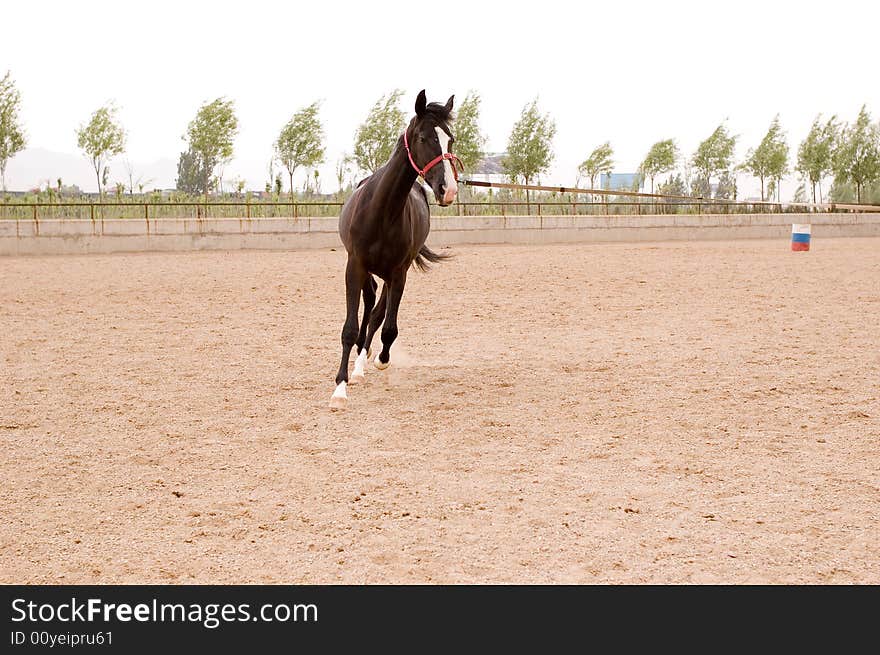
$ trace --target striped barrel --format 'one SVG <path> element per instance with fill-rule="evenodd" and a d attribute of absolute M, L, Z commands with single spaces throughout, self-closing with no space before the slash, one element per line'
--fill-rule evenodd
<path fill-rule="evenodd" d="M 809 251 L 810 247 L 811 233 L 811 224 L 792 224 L 791 245 L 791 251 Z"/>

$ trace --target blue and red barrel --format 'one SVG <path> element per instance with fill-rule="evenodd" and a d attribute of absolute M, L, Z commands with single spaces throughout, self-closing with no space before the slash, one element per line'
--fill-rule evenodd
<path fill-rule="evenodd" d="M 791 251 L 809 251 L 810 247 L 811 233 L 811 224 L 792 224 L 791 245 Z"/>

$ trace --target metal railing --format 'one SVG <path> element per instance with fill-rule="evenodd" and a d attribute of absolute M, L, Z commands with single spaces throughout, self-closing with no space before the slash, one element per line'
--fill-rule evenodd
<path fill-rule="evenodd" d="M 215 218 L 285 218 L 337 216 L 343 204 L 341 201 L 311 202 L 287 202 L 279 201 L 233 202 L 161 201 L 157 202 L 52 202 L 0 203 L 0 219 L 23 219 L 27 220 L 56 219 L 86 220 L 186 218 L 201 220 Z"/>
<path fill-rule="evenodd" d="M 252 202 L 208 201 L 164 201 L 156 202 L 0 202 L 0 220 L 33 220 L 58 219 L 62 220 L 159 219 L 167 218 L 200 220 L 230 218 L 234 219 L 322 217 L 337 217 L 344 203 L 340 201 L 256 201 Z M 819 212 L 880 211 L 880 206 L 862 205 L 813 205 L 761 202 L 742 202 L 711 200 L 657 200 L 643 201 L 600 200 L 596 201 L 536 200 L 529 201 L 491 200 L 457 202 L 446 208 L 432 203 L 431 212 L 434 216 L 502 216 L 633 215 L 788 213 Z"/>

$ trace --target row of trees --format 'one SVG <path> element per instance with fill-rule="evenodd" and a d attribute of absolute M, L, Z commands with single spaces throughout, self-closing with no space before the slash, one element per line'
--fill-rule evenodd
<path fill-rule="evenodd" d="M 779 194 L 780 180 L 791 171 L 789 147 L 777 114 L 761 142 L 738 164 L 733 159 L 738 136 L 731 135 L 723 123 L 684 161 L 673 138 L 653 143 L 637 172 L 655 191 L 655 179 L 684 166 L 684 175 L 674 174 L 659 186 L 660 193 L 701 197 L 736 198 L 735 172 L 744 171 L 760 181 L 762 200 Z M 880 181 L 880 123 L 874 123 L 864 106 L 853 124 L 841 124 L 835 115 L 825 122 L 818 115 L 797 153 L 795 169 L 810 188 L 815 203 L 817 186 L 822 200 L 822 180 L 833 174 L 836 187 L 852 186 L 860 203 L 864 189 Z M 220 97 L 201 106 L 183 136 L 186 146 L 179 158 L 177 188 L 186 193 L 207 194 L 218 187 L 225 165 L 232 159 L 239 126 L 233 101 Z M 350 169 L 371 174 L 388 160 L 409 116 L 400 107 L 404 91 L 395 90 L 377 100 L 365 121 L 356 129 L 352 153 L 339 159 L 335 171 L 340 190 Z M 294 173 L 313 168 L 314 190 L 320 189 L 317 167 L 325 161 L 324 129 L 320 119 L 320 102 L 315 102 L 295 112 L 276 138 L 267 189 L 281 193 L 281 177 L 273 171 L 276 161 L 287 171 L 290 193 L 294 192 Z M 536 99 L 525 106 L 510 134 L 501 167 L 511 180 L 531 184 L 550 169 L 554 156 L 553 143 L 557 125 L 550 115 L 541 112 Z M 116 107 L 109 105 L 97 109 L 77 131 L 77 143 L 94 168 L 100 194 L 109 183 L 109 159 L 125 151 L 126 133 L 118 121 Z M 5 170 L 8 162 L 27 142 L 20 121 L 20 96 L 8 72 L 0 82 L 0 173 L 5 191 Z M 468 170 L 476 167 L 483 158 L 486 139 L 479 126 L 481 97 L 472 90 L 458 106 L 456 121 L 456 152 Z M 578 168 L 579 177 L 588 178 L 593 189 L 599 175 L 612 173 L 615 153 L 609 141 L 597 146 Z M 133 172 L 129 169 L 130 193 L 134 192 Z M 713 195 L 712 179 L 717 181 Z"/>
<path fill-rule="evenodd" d="M 835 115 L 826 121 L 817 115 L 808 134 L 799 147 L 794 165 L 811 194 L 812 202 L 822 199 L 821 181 L 832 174 L 838 187 L 854 186 L 856 202 L 861 202 L 865 188 L 880 181 L 880 123 L 873 123 L 864 105 L 852 125 L 841 124 Z M 673 177 L 659 188 L 661 193 L 711 197 L 711 179 L 718 179 L 715 198 L 736 198 L 735 172 L 744 171 L 760 181 L 762 201 L 779 194 L 781 179 L 791 172 L 789 146 L 777 114 L 758 146 L 749 150 L 744 161 L 736 165 L 734 158 L 737 137 L 729 134 L 725 124 L 720 124 L 709 137 L 701 142 L 691 157 L 683 163 L 692 170 L 689 191 L 681 176 Z M 680 151 L 672 138 L 654 143 L 637 171 L 650 181 L 652 194 L 656 177 L 674 171 L 681 162 Z M 597 147 L 579 167 L 579 173 L 589 178 L 592 189 L 599 174 L 612 172 L 614 165 L 612 146 L 607 142 Z"/>

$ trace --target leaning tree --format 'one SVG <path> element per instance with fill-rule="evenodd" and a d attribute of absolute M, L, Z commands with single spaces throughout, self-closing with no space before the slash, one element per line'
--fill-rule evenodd
<path fill-rule="evenodd" d="M 293 179 L 295 171 L 301 167 L 312 167 L 324 162 L 325 150 L 323 145 L 324 131 L 318 115 L 320 103 L 316 101 L 310 105 L 296 112 L 282 129 L 275 143 L 275 151 L 277 159 L 284 165 L 288 172 L 290 184 L 290 194 L 292 199 L 294 190 Z"/>
<path fill-rule="evenodd" d="M 98 186 L 99 196 L 103 196 L 103 189 L 109 175 L 109 170 L 107 163 L 110 158 L 125 151 L 126 132 L 117 120 L 117 109 L 112 103 L 98 108 L 92 115 L 89 121 L 81 126 L 76 132 L 78 146 L 90 161 L 95 172 Z"/>
<path fill-rule="evenodd" d="M 11 72 L 7 72 L 0 82 L 0 187 L 5 193 L 6 189 L 5 173 L 8 161 L 26 147 L 26 137 L 19 116 L 21 101 L 20 93 L 11 78 Z"/>

